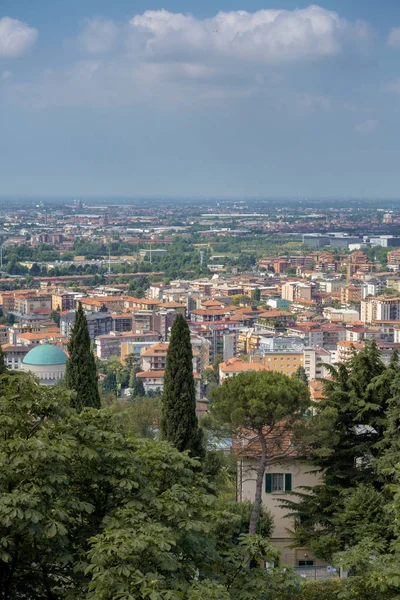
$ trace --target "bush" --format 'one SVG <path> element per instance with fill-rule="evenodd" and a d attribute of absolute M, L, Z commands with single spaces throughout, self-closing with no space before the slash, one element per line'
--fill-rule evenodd
<path fill-rule="evenodd" d="M 325 580 L 304 582 L 300 593 L 295 600 L 337 600 L 339 591 L 343 590 L 343 584 L 346 580 L 336 579 L 329 579 Z"/>
<path fill-rule="evenodd" d="M 296 596 L 294 600 L 374 600 L 378 597 L 374 591 L 369 589 L 369 587 L 363 579 L 359 577 L 352 577 L 345 579 L 331 579 L 325 580 L 304 582 L 300 593 Z M 393 596 L 385 596 L 385 600 L 390 598 Z"/>

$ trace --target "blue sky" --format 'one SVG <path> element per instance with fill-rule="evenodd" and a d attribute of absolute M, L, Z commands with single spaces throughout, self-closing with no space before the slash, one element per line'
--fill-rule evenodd
<path fill-rule="evenodd" d="M 399 140 L 400 136 L 400 2 L 396 0 L 323 0 L 313 5 L 299 0 L 203 2 L 102 0 L 2 0 L 0 7 L 0 196 L 14 195 L 219 197 L 242 196 L 363 197 L 400 198 Z"/>

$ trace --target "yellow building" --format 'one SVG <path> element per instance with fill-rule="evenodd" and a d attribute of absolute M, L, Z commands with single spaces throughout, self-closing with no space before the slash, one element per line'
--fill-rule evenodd
<path fill-rule="evenodd" d="M 225 379 L 239 374 L 244 372 L 266 370 L 273 370 L 284 374 L 290 376 L 297 370 L 299 366 L 303 366 L 304 360 L 304 352 L 268 352 L 262 359 L 254 356 L 250 356 L 250 361 L 245 361 L 240 358 L 233 358 L 219 364 L 219 368 L 220 380 L 221 382 Z"/>

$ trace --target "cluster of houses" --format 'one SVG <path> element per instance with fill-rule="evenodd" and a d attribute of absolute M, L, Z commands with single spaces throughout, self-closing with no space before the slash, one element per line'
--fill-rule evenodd
<path fill-rule="evenodd" d="M 162 392 L 170 330 L 177 315 L 183 313 L 189 325 L 193 352 L 193 369 L 199 413 L 207 410 L 209 399 L 202 381 L 203 371 L 217 364 L 220 382 L 244 372 L 266 370 L 278 371 L 290 376 L 302 365 L 307 375 L 312 399 L 317 403 L 323 395 L 321 380 L 329 374 L 327 366 L 346 361 L 352 353 L 360 351 L 368 340 L 375 340 L 382 353 L 383 362 L 388 363 L 394 351 L 400 349 L 400 279 L 394 268 L 384 273 L 373 269 L 362 252 L 356 251 L 346 257 L 345 268 L 338 272 L 333 254 L 315 251 L 313 263 L 296 265 L 297 275 L 280 273 L 281 266 L 290 267 L 290 256 L 271 266 L 268 259 L 261 261 L 264 271 L 228 277 L 222 276 L 151 284 L 143 299 L 128 294 L 127 285 L 103 286 L 73 290 L 46 278 L 41 283 L 41 289 L 25 289 L 0 293 L 4 324 L 0 326 L 0 340 L 9 369 L 34 371 L 43 383 L 52 384 L 64 375 L 67 343 L 75 318 L 75 309 L 80 301 L 87 316 L 90 337 L 97 357 L 104 362 L 116 356 L 123 362 L 133 355 L 140 370 L 138 374 L 146 392 Z M 317 565 L 318 561 L 307 548 L 290 549 L 288 529 L 296 525 L 286 518 L 280 502 L 288 493 L 320 482 L 320 475 L 310 472 L 310 467 L 291 452 L 282 459 L 270 463 L 265 474 L 263 501 L 275 518 L 273 542 L 280 550 L 284 563 L 300 566 Z M 238 457 L 238 499 L 252 498 L 254 493 L 253 461 L 250 444 L 235 447 Z"/>

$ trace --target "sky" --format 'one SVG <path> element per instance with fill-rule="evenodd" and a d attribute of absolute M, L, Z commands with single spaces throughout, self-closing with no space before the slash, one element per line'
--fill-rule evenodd
<path fill-rule="evenodd" d="M 148 0 L 0 0 L 0 196 L 144 197 L 253 197 L 400 198 L 399 142 L 400 138 L 400 1 L 394 0 L 322 0 L 317 4 L 292 0 L 220 0 L 217 5 L 212 1 Z"/>

